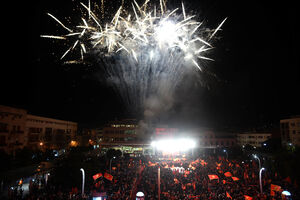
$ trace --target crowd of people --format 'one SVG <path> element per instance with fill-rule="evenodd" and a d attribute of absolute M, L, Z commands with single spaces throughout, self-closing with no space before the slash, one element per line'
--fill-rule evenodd
<path fill-rule="evenodd" d="M 235 160 L 228 160 L 223 157 L 216 157 L 210 156 L 203 159 L 199 158 L 195 160 L 186 160 L 168 161 L 156 160 L 150 161 L 148 165 L 144 170 L 142 174 L 142 180 L 137 189 L 145 193 L 145 199 L 153 200 L 158 199 L 160 190 L 160 199 L 165 200 L 169 199 L 172 200 L 198 199 L 200 200 L 213 199 L 220 200 L 222 199 L 253 200 L 282 199 L 282 193 L 283 189 L 289 190 L 292 194 L 293 199 L 299 199 L 300 197 L 296 187 L 289 178 L 284 180 L 276 173 L 271 172 L 267 170 L 263 171 L 261 180 L 262 184 L 262 194 L 260 190 L 259 177 L 259 166 L 254 160 L 247 162 L 239 162 Z M 158 173 L 158 168 L 160 168 L 160 179 Z M 160 185 L 160 189 L 157 187 Z"/>
<path fill-rule="evenodd" d="M 30 200 L 37 199 L 41 200 L 64 199 L 93 199 L 93 197 L 100 196 L 104 197 L 108 200 L 128 200 L 135 199 L 135 194 L 139 191 L 143 192 L 146 200 L 183 200 L 191 199 L 198 200 L 206 200 L 210 199 L 223 200 L 261 200 L 282 199 L 282 190 L 289 190 L 292 194 L 292 199 L 300 199 L 297 186 L 285 177 L 281 177 L 278 173 L 267 170 L 263 171 L 261 180 L 262 184 L 262 192 L 260 191 L 259 176 L 259 167 L 256 160 L 248 161 L 227 160 L 225 157 L 215 156 L 208 156 L 195 159 L 180 158 L 182 159 L 174 158 L 163 159 L 155 156 L 149 157 L 126 158 L 122 157 L 115 159 L 113 166 L 110 168 L 109 159 L 106 165 L 107 171 L 102 172 L 93 177 L 93 183 L 85 186 L 84 194 L 82 197 L 81 188 L 78 184 L 71 188 L 67 188 L 55 185 L 51 178 L 46 181 L 42 179 L 30 183 L 28 194 L 24 195 L 16 191 L 9 191 L 9 199 L 23 199 Z"/>

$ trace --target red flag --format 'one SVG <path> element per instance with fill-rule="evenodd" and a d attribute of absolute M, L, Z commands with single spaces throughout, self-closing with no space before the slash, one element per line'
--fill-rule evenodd
<path fill-rule="evenodd" d="M 203 166 L 207 165 L 207 164 L 204 160 L 200 160 L 200 164 Z"/>
<path fill-rule="evenodd" d="M 229 172 L 227 172 L 223 174 L 227 177 L 232 177 L 232 174 Z"/>
<path fill-rule="evenodd" d="M 252 200 L 253 198 L 249 196 L 245 195 L 244 194 L 245 200 Z"/>
<path fill-rule="evenodd" d="M 275 192 L 273 191 L 277 191 L 280 192 L 281 190 L 281 186 L 273 184 L 271 184 L 270 193 L 271 196 L 275 196 Z"/>
<path fill-rule="evenodd" d="M 232 198 L 228 192 L 226 192 L 226 197 L 232 199 Z"/>
<path fill-rule="evenodd" d="M 113 177 L 111 174 L 105 173 L 104 175 L 104 179 L 105 178 L 110 181 L 112 181 Z"/>
<path fill-rule="evenodd" d="M 95 180 L 103 176 L 102 173 L 98 173 L 94 175 L 93 176 L 94 181 Z"/>
<path fill-rule="evenodd" d="M 210 180 L 218 179 L 220 178 L 216 175 L 208 175 L 208 176 Z"/>
<path fill-rule="evenodd" d="M 238 181 L 239 179 L 240 178 L 234 177 L 232 177 L 233 181 Z"/>
<path fill-rule="evenodd" d="M 194 191 L 196 190 L 196 185 L 194 180 L 193 183 L 192 183 Z"/>

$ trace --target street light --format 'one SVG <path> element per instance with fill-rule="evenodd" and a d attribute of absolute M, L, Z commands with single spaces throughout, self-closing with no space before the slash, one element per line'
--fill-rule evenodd
<path fill-rule="evenodd" d="M 83 168 L 80 169 L 82 173 L 82 197 L 84 197 L 84 189 L 85 177 L 85 173 Z"/>
<path fill-rule="evenodd" d="M 224 149 L 223 152 L 226 153 L 227 159 L 228 161 L 228 151 L 227 153 L 226 149 Z"/>
<path fill-rule="evenodd" d="M 161 191 L 160 184 L 160 167 L 158 167 L 158 200 L 160 200 L 160 195 Z"/>
<path fill-rule="evenodd" d="M 260 185 L 260 189 L 261 195 L 263 193 L 262 188 L 262 183 L 261 179 L 262 171 L 266 169 L 265 168 L 261 168 L 259 172 L 259 179 Z"/>
<path fill-rule="evenodd" d="M 112 159 L 113 159 L 117 158 L 114 156 L 114 157 L 110 159 L 110 175 L 111 173 L 111 165 Z"/>
<path fill-rule="evenodd" d="M 253 157 L 258 160 L 259 164 L 259 169 L 261 169 L 261 162 L 259 157 L 255 154 L 253 154 Z"/>

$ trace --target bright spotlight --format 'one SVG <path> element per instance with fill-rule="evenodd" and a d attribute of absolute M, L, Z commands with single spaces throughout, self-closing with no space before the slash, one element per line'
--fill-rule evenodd
<path fill-rule="evenodd" d="M 193 148 L 196 146 L 196 142 L 191 139 L 163 139 L 165 140 L 153 141 L 151 144 L 152 146 L 157 148 L 157 150 L 161 150 L 161 151 L 173 153 L 176 152 L 183 152 Z"/>
<path fill-rule="evenodd" d="M 156 145 L 156 141 L 152 141 L 151 144 L 152 147 L 155 147 Z"/>

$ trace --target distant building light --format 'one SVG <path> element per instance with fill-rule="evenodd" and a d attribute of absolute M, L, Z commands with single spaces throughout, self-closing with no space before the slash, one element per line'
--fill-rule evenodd
<path fill-rule="evenodd" d="M 70 145 L 73 147 L 75 147 L 79 144 L 75 141 L 73 139 L 70 143 Z"/>

